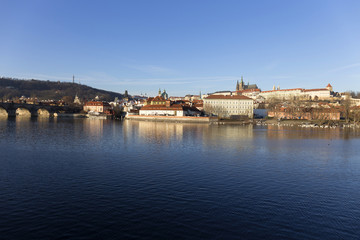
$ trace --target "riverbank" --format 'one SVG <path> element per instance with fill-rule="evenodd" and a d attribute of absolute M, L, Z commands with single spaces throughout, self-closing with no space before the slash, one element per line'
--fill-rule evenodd
<path fill-rule="evenodd" d="M 314 128 L 355 128 L 360 129 L 360 124 L 358 123 L 345 123 L 347 122 L 341 120 L 339 121 L 335 121 L 331 120 L 331 121 L 316 120 L 310 121 L 312 120 L 280 120 L 280 121 L 276 119 L 254 119 L 254 125 L 260 125 L 260 126 L 264 125 L 281 126 L 295 127 Z"/>
<path fill-rule="evenodd" d="M 309 120 L 287 120 L 267 119 L 247 119 L 239 120 L 223 119 L 219 119 L 216 117 L 203 117 L 181 116 L 156 116 L 134 115 L 128 115 L 124 118 L 127 120 L 156 121 L 154 122 L 177 122 L 206 123 L 220 125 L 246 125 L 250 124 L 262 126 L 270 125 L 271 126 L 282 126 L 293 127 L 316 128 L 360 128 L 360 124 L 348 123 L 344 121 L 331 121 L 317 120 L 313 121 Z"/>
<path fill-rule="evenodd" d="M 202 123 L 213 123 L 217 121 L 217 118 L 211 117 L 202 117 L 182 116 L 156 116 L 136 115 L 128 115 L 124 118 L 127 120 L 136 120 L 149 121 L 168 122 L 183 122 Z"/>

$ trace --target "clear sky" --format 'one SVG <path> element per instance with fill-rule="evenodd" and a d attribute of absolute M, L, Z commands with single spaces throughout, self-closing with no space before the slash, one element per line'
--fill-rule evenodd
<path fill-rule="evenodd" d="M 331 82 L 335 91 L 360 90 L 360 1 L 330 0 L 293 1 L 259 0 L 239 1 L 222 0 L 217 1 L 205 0 L 135 0 L 121 1 L 59 0 L 55 1 L 43 0 L 22 1 L 14 0 L 0 0 L 0 76 L 49 80 L 72 81 L 72 75 L 83 84 L 99 88 L 123 93 L 126 88 L 130 94 L 156 94 L 159 88 L 166 89 L 170 96 L 181 96 L 188 94 L 206 93 L 221 90 L 235 90 L 236 82 L 243 75 L 245 82 L 255 83 L 263 90 L 269 90 L 275 85 L 283 88 L 322 88 Z"/>

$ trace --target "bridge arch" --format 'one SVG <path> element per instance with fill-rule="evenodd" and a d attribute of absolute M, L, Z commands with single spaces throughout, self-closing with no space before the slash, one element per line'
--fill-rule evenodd
<path fill-rule="evenodd" d="M 50 117 L 50 113 L 47 109 L 41 108 L 37 110 L 37 115 L 38 117 L 42 117 L 49 118 Z"/>
<path fill-rule="evenodd" d="M 6 111 L 7 110 L 1 107 L 0 108 L 0 118 L 8 117 L 8 112 Z"/>
<path fill-rule="evenodd" d="M 16 109 L 16 116 L 27 117 L 31 117 L 31 113 L 28 109 L 19 107 L 19 108 Z"/>

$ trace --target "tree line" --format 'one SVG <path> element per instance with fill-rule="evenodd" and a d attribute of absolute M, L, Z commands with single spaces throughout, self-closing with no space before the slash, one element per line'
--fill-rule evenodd
<path fill-rule="evenodd" d="M 45 81 L 32 79 L 28 80 L 17 79 L 13 78 L 1 77 L 0 80 L 0 98 L 3 100 L 11 100 L 23 96 L 32 98 L 36 98 L 40 100 L 47 100 L 49 99 L 58 101 L 67 96 L 73 96 L 78 95 L 80 99 L 85 99 L 87 100 L 92 99 L 98 96 L 100 100 L 108 101 L 112 101 L 115 97 L 122 98 L 123 96 L 122 94 L 109 91 L 102 90 L 94 88 L 84 85 L 76 83 L 55 81 Z"/>

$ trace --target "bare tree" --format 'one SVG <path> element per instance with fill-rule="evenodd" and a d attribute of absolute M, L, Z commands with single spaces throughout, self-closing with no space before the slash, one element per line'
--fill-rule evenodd
<path fill-rule="evenodd" d="M 271 111 L 274 111 L 278 105 L 282 102 L 280 99 L 273 97 L 269 98 L 266 101 L 266 108 Z"/>
<path fill-rule="evenodd" d="M 342 101 L 341 103 L 344 108 L 344 115 L 346 123 L 349 123 L 350 118 L 351 102 L 351 98 L 349 93 L 346 93 L 345 97 Z"/>

